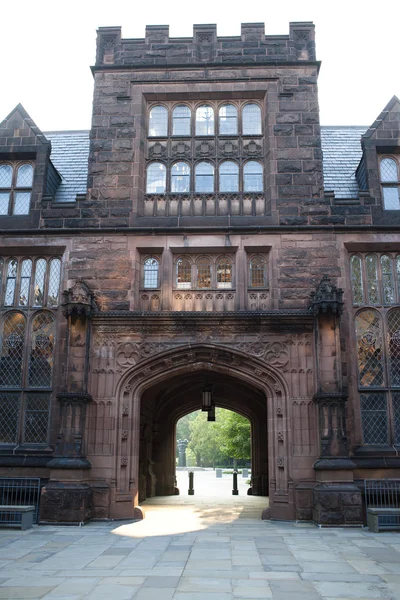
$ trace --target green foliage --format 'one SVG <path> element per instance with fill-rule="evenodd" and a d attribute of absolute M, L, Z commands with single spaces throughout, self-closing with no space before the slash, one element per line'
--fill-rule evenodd
<path fill-rule="evenodd" d="M 245 459 L 250 459 L 251 453 L 250 428 L 250 422 L 244 417 L 232 411 L 224 411 L 224 417 L 220 423 L 220 450 L 231 458 L 238 460 Z"/>

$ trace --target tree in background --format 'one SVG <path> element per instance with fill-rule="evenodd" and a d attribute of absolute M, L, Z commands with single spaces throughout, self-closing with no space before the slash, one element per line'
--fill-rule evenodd
<path fill-rule="evenodd" d="M 232 411 L 226 410 L 219 424 L 220 432 L 219 440 L 220 446 L 220 451 L 227 455 L 234 460 L 234 467 L 236 467 L 237 460 L 248 460 L 251 456 L 251 429 L 250 422 L 244 417 Z"/>

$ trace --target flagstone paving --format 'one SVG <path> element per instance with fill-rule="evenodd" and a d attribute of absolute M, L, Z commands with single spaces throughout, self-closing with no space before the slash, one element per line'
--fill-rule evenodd
<path fill-rule="evenodd" d="M 339 528 L 321 529 L 311 524 L 261 521 L 260 513 L 267 499 L 248 496 L 226 498 L 192 497 L 154 498 L 145 504 L 146 518 L 140 522 L 91 523 L 83 527 L 40 526 L 24 532 L 8 529 L 0 529 L 0 599 L 93 600 L 246 600 L 257 598 L 277 600 L 400 600 L 400 535 L 390 532 L 375 534 L 360 528 Z"/>

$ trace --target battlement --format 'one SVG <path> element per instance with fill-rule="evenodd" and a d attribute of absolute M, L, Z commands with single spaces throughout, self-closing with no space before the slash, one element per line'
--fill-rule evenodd
<path fill-rule="evenodd" d="M 242 23 L 240 36 L 217 36 L 217 26 L 213 24 L 201 24 L 193 26 L 193 38 L 169 38 L 169 25 L 158 25 L 146 26 L 145 38 L 137 39 L 121 39 L 121 27 L 102 27 L 97 30 L 97 42 L 96 67 L 169 65 L 192 64 L 219 64 L 274 63 L 279 62 L 316 61 L 314 24 L 310 22 L 290 22 L 289 27 L 289 35 L 265 35 L 264 23 Z"/>

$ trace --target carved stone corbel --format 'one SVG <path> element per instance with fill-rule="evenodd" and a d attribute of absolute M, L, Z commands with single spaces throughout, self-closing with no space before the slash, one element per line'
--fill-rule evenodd
<path fill-rule="evenodd" d="M 343 307 L 343 290 L 335 286 L 327 275 L 324 275 L 319 284 L 315 292 L 312 292 L 310 296 L 310 303 L 309 307 L 315 316 L 326 313 L 332 313 L 338 316 L 342 315 Z"/>
<path fill-rule="evenodd" d="M 64 316 L 68 317 L 73 316 L 91 318 L 96 309 L 94 294 L 82 279 L 78 279 L 72 287 L 62 293 L 63 299 L 61 304 Z"/>

